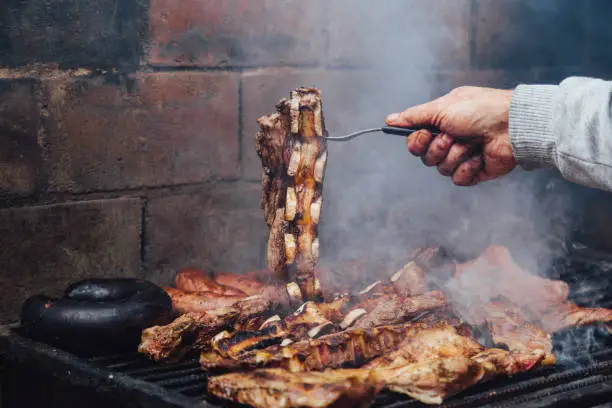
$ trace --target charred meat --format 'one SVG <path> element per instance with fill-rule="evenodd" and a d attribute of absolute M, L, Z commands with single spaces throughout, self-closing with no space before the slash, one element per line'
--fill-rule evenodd
<path fill-rule="evenodd" d="M 266 223 L 270 229 L 267 254 L 268 267 L 281 279 L 287 281 L 297 281 L 305 300 L 314 299 L 316 294 L 314 270 L 319 257 L 320 247 L 318 232 L 323 197 L 322 190 L 327 158 L 326 140 L 321 137 L 326 135 L 320 91 L 313 88 L 298 88 L 292 92 L 290 98 L 282 100 L 277 106 L 277 113 L 258 119 L 260 130 L 256 135 L 256 150 L 261 159 L 263 168 L 261 206 L 264 211 Z"/>
<path fill-rule="evenodd" d="M 333 370 L 322 372 L 298 373 L 292 373 L 282 369 L 261 369 L 246 373 L 233 373 L 211 378 L 208 383 L 208 391 L 219 397 L 260 408 L 277 407 L 281 408 L 304 407 L 323 408 L 327 407 L 348 408 L 369 406 L 378 392 L 382 388 L 368 370 Z"/>

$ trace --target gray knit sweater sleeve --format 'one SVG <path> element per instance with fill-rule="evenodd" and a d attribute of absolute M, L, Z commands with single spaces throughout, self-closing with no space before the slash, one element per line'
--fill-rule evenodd
<path fill-rule="evenodd" d="M 544 167 L 556 167 L 566 179 L 583 185 L 612 191 L 612 82 L 589 78 L 573 77 L 565 80 L 559 85 L 519 85 L 514 91 L 510 111 L 510 137 L 514 154 L 519 164 L 526 169 L 532 169 Z"/>

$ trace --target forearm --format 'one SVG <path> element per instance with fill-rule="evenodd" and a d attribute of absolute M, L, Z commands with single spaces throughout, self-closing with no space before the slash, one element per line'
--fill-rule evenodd
<path fill-rule="evenodd" d="M 520 85 L 514 92 L 510 113 L 510 136 L 514 154 L 519 164 L 526 169 L 546 167 L 556 167 L 566 179 L 586 186 L 612 190 L 612 82 L 587 78 L 569 78 L 557 86 L 545 85 Z"/>

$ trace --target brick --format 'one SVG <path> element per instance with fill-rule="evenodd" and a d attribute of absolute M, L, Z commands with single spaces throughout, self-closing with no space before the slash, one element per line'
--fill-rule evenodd
<path fill-rule="evenodd" d="M 363 128 L 382 126 L 387 114 L 405 109 L 411 104 L 423 102 L 430 98 L 432 89 L 430 73 L 420 72 L 386 71 L 380 70 L 350 71 L 299 70 L 287 69 L 266 69 L 247 73 L 243 77 L 243 88 L 242 115 L 243 132 L 242 153 L 244 177 L 250 180 L 259 180 L 261 176 L 261 162 L 255 152 L 254 135 L 258 129 L 256 119 L 263 115 L 273 113 L 280 98 L 287 97 L 292 89 L 301 86 L 315 86 L 322 90 L 326 126 L 330 134 L 340 134 Z M 367 172 L 380 166 L 380 157 L 396 154 L 397 146 L 402 144 L 402 140 L 388 137 L 381 139 L 376 134 L 346 143 L 329 143 L 330 156 L 328 175 L 338 172 L 347 171 Z M 403 155 L 404 150 L 402 145 L 400 149 Z"/>
<path fill-rule="evenodd" d="M 267 240 L 267 227 L 263 219 L 263 213 L 259 206 L 261 190 L 259 184 L 235 183 L 222 183 L 191 193 L 151 199 L 147 205 L 145 227 L 146 252 L 145 262 L 148 278 L 161 284 L 169 283 L 178 269 L 190 266 L 208 270 L 241 272 L 262 269 L 265 265 L 265 247 Z"/>
<path fill-rule="evenodd" d="M 140 276 L 140 239 L 141 203 L 139 199 L 111 199 L 105 200 L 8 209 L 0 210 L 0 285 L 3 301 L 0 307 L 0 321 L 4 322 L 16 319 L 22 302 L 29 296 L 40 293 L 56 296 L 71 282 L 88 277 L 107 277 Z"/>
<path fill-rule="evenodd" d="M 5 0 L 0 15 L 0 46 L 0 66 L 18 66 L 35 63 L 48 63 L 57 64 L 62 67 L 110 67 L 137 68 L 144 50 L 141 38 L 147 21 L 145 2 L 138 0 L 102 0 L 94 2 L 83 0 L 33 0 L 25 2 L 18 0 Z"/>
<path fill-rule="evenodd" d="M 40 120 L 40 115 L 35 94 L 36 90 L 36 84 L 33 80 L 0 79 L 0 198 L 6 198 L 29 196 L 35 193 L 41 180 L 42 150 L 38 140 L 38 135 Z"/>
<path fill-rule="evenodd" d="M 496 0 L 475 0 L 475 31 L 473 63 L 478 68 L 524 69 L 536 66 L 546 67 L 580 65 L 586 61 L 585 47 L 586 34 L 585 19 L 585 2 L 577 2 L 573 0 L 520 0 L 508 2 L 500 2 Z"/>
<path fill-rule="evenodd" d="M 470 48 L 470 2 L 465 0 L 387 0 L 373 5 L 372 1 L 364 0 L 351 1 L 351 6 L 347 7 L 346 2 L 338 0 L 331 0 L 328 7 L 329 42 L 328 59 L 330 65 L 377 65 L 402 67 L 407 70 L 417 67 L 451 66 L 455 68 L 465 67 L 469 64 Z"/>
<path fill-rule="evenodd" d="M 55 191 L 93 191 L 202 182 L 218 179 L 233 179 L 239 176 L 238 93 L 238 75 L 231 73 L 178 73 L 164 73 L 138 74 L 134 79 L 133 90 L 129 91 L 96 80 L 72 79 L 65 81 L 48 81 L 46 86 L 51 116 L 47 122 L 49 159 L 52 170 L 51 189 Z"/>
<path fill-rule="evenodd" d="M 151 0 L 150 5 L 150 29 L 151 41 L 149 53 L 149 62 L 154 65 L 171 66 L 217 66 L 221 65 L 236 66 L 314 64 L 322 59 L 324 40 L 324 27 L 321 23 L 321 13 L 324 0 L 311 0 L 307 2 L 296 0 L 287 0 L 280 2 L 273 0 L 193 0 L 179 2 L 168 0 Z"/>

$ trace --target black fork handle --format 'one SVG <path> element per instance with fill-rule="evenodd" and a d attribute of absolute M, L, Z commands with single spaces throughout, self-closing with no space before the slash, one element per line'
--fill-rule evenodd
<path fill-rule="evenodd" d="M 442 132 L 437 129 L 433 128 L 425 128 L 421 129 L 407 128 L 386 126 L 381 128 L 382 132 L 386 134 L 400 136 L 405 137 L 409 136 L 413 133 L 424 129 L 429 130 L 433 137 L 439 136 Z M 482 144 L 475 144 L 467 142 L 461 142 L 467 145 L 472 147 L 474 154 L 482 151 Z"/>
<path fill-rule="evenodd" d="M 386 126 L 382 128 L 382 132 L 386 134 L 401 136 L 405 137 L 409 136 L 413 133 L 422 129 L 405 128 L 399 127 Z M 436 129 L 426 129 L 430 131 L 433 136 L 438 136 L 440 133 L 440 131 Z"/>

